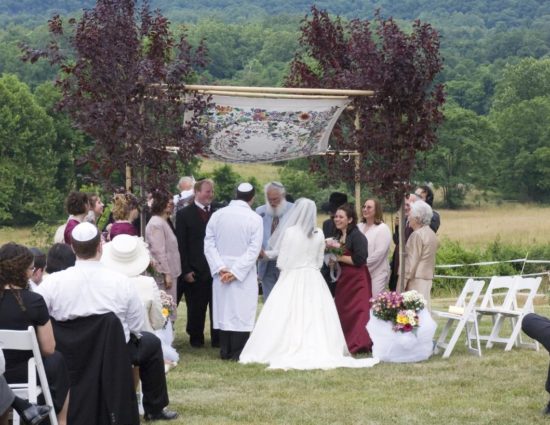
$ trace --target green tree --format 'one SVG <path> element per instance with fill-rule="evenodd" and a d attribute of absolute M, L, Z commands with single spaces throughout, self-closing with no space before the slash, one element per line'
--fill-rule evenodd
<path fill-rule="evenodd" d="M 496 84 L 493 105 L 493 111 L 501 111 L 520 102 L 532 99 L 539 96 L 550 96 L 550 59 L 543 59 L 539 60 L 532 58 L 527 58 L 514 65 L 507 66 L 500 81 Z"/>
<path fill-rule="evenodd" d="M 0 79 L 0 224 L 20 224 L 33 222 L 39 219 L 50 220 L 55 214 L 57 205 L 61 204 L 62 197 L 55 185 L 55 177 L 58 161 L 53 148 L 56 136 L 52 118 L 38 104 L 26 84 L 21 82 L 16 76 L 4 74 Z"/>
<path fill-rule="evenodd" d="M 494 156 L 496 151 L 495 130 L 493 126 L 487 118 L 477 115 L 473 112 L 451 104 L 445 108 L 445 120 L 438 132 L 438 142 L 433 150 L 420 155 L 420 160 L 423 164 L 422 170 L 417 172 L 415 176 L 418 181 L 428 181 L 443 189 L 445 207 L 455 208 L 461 205 L 468 190 L 473 186 L 478 188 L 487 189 L 493 186 L 495 169 Z"/>
<path fill-rule="evenodd" d="M 500 146 L 500 163 L 499 180 L 502 190 L 520 199 L 539 201 L 550 201 L 550 169 L 548 160 L 550 156 L 550 123 L 548 119 L 550 115 L 550 95 L 520 102 L 494 114 L 495 123 L 497 127 Z"/>

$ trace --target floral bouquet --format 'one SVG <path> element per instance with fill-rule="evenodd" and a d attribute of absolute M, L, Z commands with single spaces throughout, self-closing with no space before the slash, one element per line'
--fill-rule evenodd
<path fill-rule="evenodd" d="M 166 320 L 165 327 L 173 313 L 176 310 L 177 306 L 174 301 L 172 296 L 168 294 L 163 290 L 160 290 L 160 295 L 162 307 L 162 313 Z"/>
<path fill-rule="evenodd" d="M 336 282 L 341 274 L 341 268 L 337 260 L 338 256 L 342 256 L 344 251 L 340 242 L 333 238 L 327 238 L 325 241 L 325 250 L 324 263 L 329 266 L 330 272 L 330 277 L 332 282 Z"/>
<path fill-rule="evenodd" d="M 371 299 L 373 315 L 378 318 L 385 321 L 391 322 L 393 326 L 393 330 L 397 332 L 415 332 L 419 325 L 419 318 L 418 314 L 424 307 L 426 302 L 422 295 L 413 290 L 400 294 L 396 292 L 383 292 L 376 297 Z"/>

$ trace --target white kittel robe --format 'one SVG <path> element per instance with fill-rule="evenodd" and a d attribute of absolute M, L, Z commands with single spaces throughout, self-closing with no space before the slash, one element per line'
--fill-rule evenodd
<path fill-rule="evenodd" d="M 262 219 L 250 208 L 249 204 L 241 200 L 232 200 L 229 205 L 215 212 L 210 219 L 207 226 L 204 244 L 204 252 L 213 277 L 213 328 L 228 331 L 251 332 L 254 326 L 258 299 L 258 288 L 256 264 L 262 245 L 263 232 Z M 237 278 L 230 283 L 221 283 L 219 271 L 226 268 Z"/>

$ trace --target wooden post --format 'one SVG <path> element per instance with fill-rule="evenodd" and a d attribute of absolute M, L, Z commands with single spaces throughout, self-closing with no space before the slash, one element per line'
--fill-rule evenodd
<path fill-rule="evenodd" d="M 404 291 L 405 281 L 405 260 L 406 262 L 405 247 L 406 243 L 405 238 L 405 230 L 406 220 L 404 206 L 405 208 L 405 199 L 403 199 L 399 211 L 398 215 L 399 219 L 399 232 L 398 236 L 399 244 L 399 258 L 398 279 L 396 287 L 396 291 L 400 293 Z"/>
<path fill-rule="evenodd" d="M 125 186 L 127 191 L 131 191 L 132 189 L 132 171 L 130 166 L 128 165 L 126 165 L 126 171 L 125 182 Z"/>
<path fill-rule="evenodd" d="M 361 216 L 361 179 L 361 172 L 362 156 L 359 151 L 354 158 L 354 170 L 355 192 L 355 206 L 358 219 L 359 220 Z M 359 109 L 357 109 L 355 114 L 354 125 L 356 131 L 361 130 L 361 124 L 359 114 Z"/>

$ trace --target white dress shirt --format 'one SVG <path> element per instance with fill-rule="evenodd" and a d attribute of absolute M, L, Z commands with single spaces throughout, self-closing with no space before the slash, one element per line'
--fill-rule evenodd
<path fill-rule="evenodd" d="M 143 327 L 144 317 L 144 310 L 136 289 L 128 277 L 107 268 L 98 261 L 92 260 L 77 260 L 75 266 L 47 276 L 35 291 L 43 296 L 51 316 L 58 321 L 64 321 L 87 316 L 112 312 L 118 316 L 122 324 L 127 342 L 131 333 L 138 335 Z"/>

